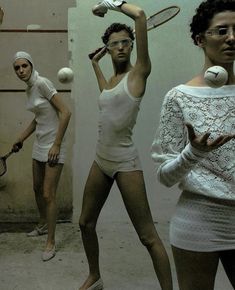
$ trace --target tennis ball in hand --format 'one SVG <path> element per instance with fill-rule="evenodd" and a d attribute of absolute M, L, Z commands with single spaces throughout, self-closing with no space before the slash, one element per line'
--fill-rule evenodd
<path fill-rule="evenodd" d="M 211 86 L 209 87 L 217 88 L 222 86 L 225 85 L 228 79 L 228 74 L 226 70 L 223 67 L 219 66 L 212 66 L 207 69 L 204 75 L 204 79 L 207 85 Z"/>
<path fill-rule="evenodd" d="M 68 67 L 64 67 L 60 69 L 57 74 L 58 80 L 62 83 L 69 83 L 73 81 L 74 74 L 72 69 Z"/>

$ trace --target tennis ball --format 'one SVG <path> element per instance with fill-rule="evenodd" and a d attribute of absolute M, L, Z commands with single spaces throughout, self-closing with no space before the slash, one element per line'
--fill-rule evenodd
<path fill-rule="evenodd" d="M 68 67 L 64 67 L 60 69 L 57 74 L 58 80 L 62 83 L 69 83 L 73 81 L 73 79 L 74 75 L 73 70 Z"/>
<path fill-rule="evenodd" d="M 219 66 L 212 66 L 207 69 L 204 75 L 204 79 L 207 85 L 211 86 L 209 87 L 217 88 L 222 86 L 227 83 L 228 78 L 228 74 L 226 70 L 223 67 Z"/>

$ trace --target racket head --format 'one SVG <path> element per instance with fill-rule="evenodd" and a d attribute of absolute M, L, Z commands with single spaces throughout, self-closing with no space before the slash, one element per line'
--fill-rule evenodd
<path fill-rule="evenodd" d="M 6 162 L 6 158 L 4 157 L 0 157 L 0 176 L 4 175 L 6 173 L 7 169 Z"/>
<path fill-rule="evenodd" d="M 147 30 L 149 31 L 167 22 L 176 16 L 180 11 L 180 7 L 175 5 L 174 6 L 170 6 L 163 9 L 152 15 L 147 18 Z"/>
<path fill-rule="evenodd" d="M 1 157 L 0 158 L 0 176 L 4 175 L 7 171 L 7 166 L 6 161 L 9 156 L 15 152 L 12 150 L 5 155 Z"/>

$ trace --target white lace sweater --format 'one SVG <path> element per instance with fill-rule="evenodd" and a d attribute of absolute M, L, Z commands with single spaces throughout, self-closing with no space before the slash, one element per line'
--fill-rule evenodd
<path fill-rule="evenodd" d="M 217 137 L 221 134 L 235 134 L 235 85 L 225 86 L 215 89 L 207 87 L 193 87 L 185 85 L 179 85 L 167 93 L 164 100 L 161 113 L 160 124 L 152 145 L 152 156 L 157 168 L 157 176 L 160 182 L 169 187 L 179 182 L 180 189 L 217 198 L 231 200 L 235 200 L 235 140 L 233 139 L 221 147 L 209 153 L 200 151 L 192 147 L 189 143 L 185 123 L 188 122 L 192 124 L 196 134 L 204 134 L 208 131 L 211 132 L 210 138 L 213 139 Z"/>

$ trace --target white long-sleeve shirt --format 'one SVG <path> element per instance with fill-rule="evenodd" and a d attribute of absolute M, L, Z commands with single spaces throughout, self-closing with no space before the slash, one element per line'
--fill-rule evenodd
<path fill-rule="evenodd" d="M 207 87 L 193 87 L 185 85 L 179 85 L 167 93 L 163 102 L 159 127 L 152 145 L 152 150 L 151 155 L 156 165 L 158 181 L 169 187 L 179 183 L 179 188 L 185 190 L 204 195 L 222 199 L 235 200 L 235 139 L 231 140 L 219 148 L 211 152 L 202 152 L 192 147 L 189 142 L 185 123 L 191 123 L 197 135 L 202 135 L 209 131 L 211 134 L 209 138 L 214 139 L 218 137 L 222 134 L 235 134 L 235 85 L 225 86 L 215 89 Z"/>

